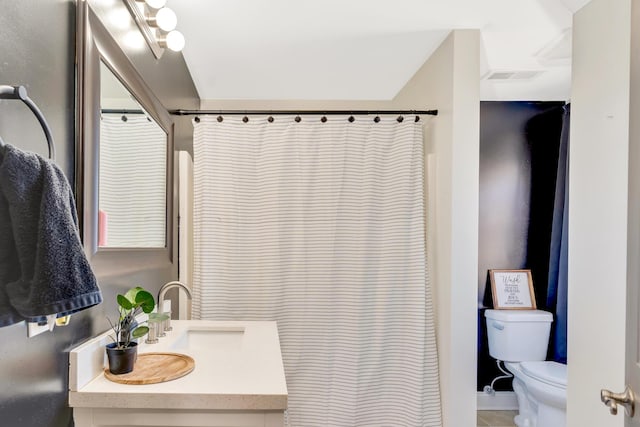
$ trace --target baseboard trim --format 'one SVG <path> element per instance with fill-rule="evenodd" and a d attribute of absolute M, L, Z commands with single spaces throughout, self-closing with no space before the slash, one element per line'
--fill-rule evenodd
<path fill-rule="evenodd" d="M 518 408 L 517 398 L 514 392 L 504 391 L 498 391 L 493 394 L 489 394 L 482 392 L 477 392 L 477 406 L 478 410 L 517 410 Z"/>

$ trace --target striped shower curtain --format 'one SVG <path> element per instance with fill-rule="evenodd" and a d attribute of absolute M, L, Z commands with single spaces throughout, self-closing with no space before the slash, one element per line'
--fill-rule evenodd
<path fill-rule="evenodd" d="M 240 117 L 202 118 L 194 124 L 194 318 L 221 320 L 277 320 L 289 394 L 288 425 L 296 427 L 333 426 L 441 426 L 437 352 L 428 271 L 425 260 L 424 166 L 422 124 L 383 116 L 379 122 L 365 116 L 356 116 L 352 123 L 345 117 L 332 116 L 323 122 L 320 117 L 306 116 L 297 122 L 293 116 L 278 116 L 271 122 L 266 117 L 251 117 L 246 123 Z"/>
<path fill-rule="evenodd" d="M 115 247 L 165 247 L 166 212 L 166 168 L 167 136 L 161 128 L 142 114 L 132 114 L 128 115 L 107 113 L 102 113 L 100 125 L 100 153 L 99 208 L 108 224 L 104 229 L 108 231 L 108 236 L 103 236 L 104 246 Z"/>

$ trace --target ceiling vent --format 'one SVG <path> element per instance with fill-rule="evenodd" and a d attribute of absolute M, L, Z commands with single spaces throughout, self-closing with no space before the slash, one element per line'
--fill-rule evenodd
<path fill-rule="evenodd" d="M 536 78 L 545 71 L 541 70 L 521 70 L 519 71 L 490 71 L 482 78 L 486 80 L 501 81 L 530 80 Z"/>

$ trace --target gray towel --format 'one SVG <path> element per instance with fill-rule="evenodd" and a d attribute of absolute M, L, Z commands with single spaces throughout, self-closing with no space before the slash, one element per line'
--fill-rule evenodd
<path fill-rule="evenodd" d="M 20 271 L 11 222 L 8 203 L 0 190 L 0 326 L 4 326 L 16 323 L 24 319 L 18 313 L 11 305 L 6 290 L 6 284 L 18 279 L 20 275 Z M 0 148 L 0 162 L 2 162 L 4 149 L 4 144 Z"/>
<path fill-rule="evenodd" d="M 10 145 L 0 145 L 0 328 L 23 320 L 42 321 L 47 315 L 56 314 L 60 317 L 79 311 L 100 303 L 102 299 L 95 277 L 85 256 L 78 232 L 77 217 L 73 195 L 66 178 L 61 170 L 53 163 L 35 154 L 24 152 Z"/>

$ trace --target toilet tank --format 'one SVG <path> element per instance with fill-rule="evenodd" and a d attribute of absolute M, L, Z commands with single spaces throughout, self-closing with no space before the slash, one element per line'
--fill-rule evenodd
<path fill-rule="evenodd" d="M 547 350 L 549 339 L 550 327 L 553 317 L 551 313 L 540 310 L 489 310 L 485 311 L 487 329 L 489 352 L 492 357 L 499 360 L 512 362 L 531 361 L 540 361 L 546 359 Z"/>

